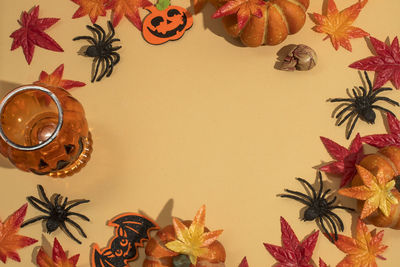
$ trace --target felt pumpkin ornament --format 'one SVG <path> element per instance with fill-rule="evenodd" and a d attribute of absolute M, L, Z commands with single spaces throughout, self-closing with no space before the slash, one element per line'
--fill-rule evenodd
<path fill-rule="evenodd" d="M 171 40 L 177 40 L 181 38 L 185 32 L 187 30 L 192 27 L 193 22 L 193 18 L 191 14 L 184 8 L 179 6 L 170 6 L 170 0 L 160 0 L 156 5 L 152 5 L 145 8 L 150 12 L 145 18 L 143 22 L 143 28 L 142 33 L 145 40 L 151 44 L 161 44 Z"/>
<path fill-rule="evenodd" d="M 226 30 L 231 36 L 239 38 L 244 45 L 252 47 L 263 45 L 276 45 L 284 41 L 288 35 L 297 33 L 304 25 L 306 18 L 306 11 L 309 5 L 309 0 L 209 0 L 218 10 L 214 13 L 213 18 L 221 18 Z M 194 0 L 196 14 L 201 10 L 207 0 Z"/>
<path fill-rule="evenodd" d="M 157 232 L 156 236 L 149 240 L 145 250 L 147 256 L 142 267 L 175 267 L 179 266 L 186 267 L 224 267 L 226 255 L 224 247 L 220 242 L 216 240 L 223 230 L 209 231 L 205 226 L 205 206 L 203 205 L 197 213 L 193 221 L 181 221 L 175 218 L 173 220 L 173 224 L 165 227 Z"/>
<path fill-rule="evenodd" d="M 362 209 L 360 218 L 365 220 L 379 227 L 387 227 L 396 229 L 400 229 L 400 194 L 398 190 L 400 187 L 400 178 L 399 174 L 400 166 L 400 147 L 389 146 L 379 150 L 377 153 L 365 156 L 357 166 L 357 175 L 353 178 L 352 187 L 339 189 L 339 194 L 353 198 L 358 199 L 358 206 Z"/>

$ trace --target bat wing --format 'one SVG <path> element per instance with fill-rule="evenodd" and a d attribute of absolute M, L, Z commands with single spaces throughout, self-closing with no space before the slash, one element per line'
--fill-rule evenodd
<path fill-rule="evenodd" d="M 93 249 L 92 255 L 92 259 L 91 263 L 92 267 L 123 267 L 127 266 L 125 260 L 116 258 L 114 254 L 113 256 L 108 249 L 101 253 L 98 249 L 97 244 Z M 110 254 L 110 257 L 106 255 L 104 254 Z"/>

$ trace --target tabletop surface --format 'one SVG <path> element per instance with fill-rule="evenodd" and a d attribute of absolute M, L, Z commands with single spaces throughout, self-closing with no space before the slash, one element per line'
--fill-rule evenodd
<path fill-rule="evenodd" d="M 246 48 L 226 34 L 221 22 L 210 18 L 215 9 L 210 5 L 194 18 L 193 26 L 180 40 L 160 45 L 151 45 L 144 41 L 139 31 L 125 17 L 116 28 L 116 37 L 121 39 L 121 60 L 110 77 L 95 83 L 90 82 L 92 59 L 77 54 L 86 41 L 71 41 L 75 36 L 90 34 L 85 26 L 91 23 L 88 16 L 76 19 L 71 19 L 78 6 L 71 1 L 32 0 L 0 1 L 0 91 L 1 95 L 18 86 L 37 81 L 42 70 L 51 73 L 59 64 L 64 64 L 64 78 L 85 82 L 86 87 L 70 89 L 70 93 L 83 104 L 93 139 L 93 153 L 88 165 L 75 175 L 60 180 L 18 171 L 6 158 L 0 157 L 0 216 L 3 220 L 26 202 L 26 196 L 37 195 L 37 185 L 42 184 L 49 195 L 59 193 L 72 199 L 90 199 L 90 203 L 76 207 L 76 211 L 89 216 L 90 223 L 77 219 L 88 235 L 79 246 L 60 230 L 50 234 L 44 233 L 43 224 L 37 223 L 22 229 L 19 233 L 40 240 L 36 244 L 18 251 L 23 263 L 17 263 L 9 259 L 8 266 L 29 266 L 34 264 L 38 248 L 42 245 L 48 248 L 56 236 L 69 255 L 81 254 L 78 266 L 89 266 L 90 246 L 95 243 L 104 248 L 113 233 L 113 229 L 106 225 L 107 220 L 123 212 L 140 212 L 155 220 L 161 227 L 170 224 L 173 216 L 191 220 L 202 204 L 207 205 L 206 226 L 212 230 L 225 229 L 219 240 L 224 244 L 227 255 L 226 266 L 237 266 L 245 255 L 251 266 L 271 266 L 276 262 L 264 248 L 263 242 L 281 245 L 279 217 L 283 216 L 290 224 L 300 239 L 318 229 L 315 223 L 300 221 L 304 205 L 294 201 L 277 197 L 286 188 L 304 191 L 294 177 L 302 177 L 316 185 L 316 166 L 332 160 L 320 140 L 320 135 L 329 138 L 346 147 L 351 143 L 345 139 L 345 126 L 337 127 L 332 115 L 337 105 L 326 101 L 329 97 L 346 97 L 346 89 L 361 84 L 359 73 L 347 65 L 372 54 L 364 38 L 352 39 L 353 53 L 341 48 L 337 52 L 328 40 L 323 41 L 324 35 L 313 31 L 314 24 L 308 15 L 305 26 L 298 34 L 288 37 L 281 45 Z M 36 47 L 32 63 L 28 65 L 20 48 L 10 52 L 12 41 L 9 35 L 19 27 L 18 20 L 22 11 L 29 11 L 35 5 L 40 5 L 39 17 L 54 17 L 62 19 L 45 31 L 60 44 L 65 52 L 55 52 Z M 370 0 L 361 12 L 354 25 L 362 28 L 379 40 L 392 39 L 399 34 L 398 21 L 400 2 L 393 0 L 384 1 Z M 304 72 L 287 72 L 274 69 L 278 51 L 285 45 L 300 43 L 313 47 L 318 55 L 318 63 L 314 69 Z M 335 266 L 345 255 L 320 234 L 313 258 L 316 263 L 320 257 L 331 266 Z M 386 228 L 383 243 L 390 246 L 385 253 L 386 261 L 378 260 L 378 266 L 397 266 L 400 232 Z M 354 131 L 363 135 L 386 133 L 384 116 L 378 113 L 375 125 L 359 121 Z M 340 209 L 337 213 L 345 222 L 344 234 L 350 236 L 358 217 Z M 323 174 L 324 186 L 336 192 L 340 181 L 339 177 Z M 322 1 L 311 0 L 308 13 L 321 13 Z M 338 10 L 344 9 L 357 1 L 337 0 Z M 338 195 L 340 204 L 356 207 L 356 202 Z M 140 258 L 129 266 L 140 266 L 145 257 L 144 250 L 140 250 Z M 106 17 L 99 17 L 97 23 L 104 27 L 111 16 L 109 11 Z M 26 218 L 37 216 L 40 212 L 29 206 Z M 384 94 L 398 101 L 400 92 L 395 90 Z M 189 1 L 174 0 L 172 4 L 190 7 Z M 399 114 L 399 109 L 383 104 Z M 140 15 L 145 16 L 147 12 L 142 10 Z M 367 151 L 375 151 L 367 146 Z"/>

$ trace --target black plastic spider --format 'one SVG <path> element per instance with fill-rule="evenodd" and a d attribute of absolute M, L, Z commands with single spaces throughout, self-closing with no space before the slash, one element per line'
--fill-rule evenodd
<path fill-rule="evenodd" d="M 336 119 L 341 118 L 337 125 L 340 126 L 353 115 L 356 115 L 346 135 L 346 137 L 348 140 L 358 119 L 360 118 L 370 124 L 374 124 L 376 115 L 373 109 L 378 109 L 383 111 L 388 112 L 395 116 L 391 111 L 378 105 L 374 105 L 374 103 L 380 100 L 385 101 L 393 105 L 399 106 L 399 103 L 387 97 L 377 97 L 378 94 L 384 91 L 389 91 L 393 88 L 384 87 L 377 89 L 373 91 L 373 87 L 369 78 L 366 71 L 363 71 L 368 84 L 369 89 L 367 94 L 366 90 L 363 86 L 356 87 L 352 90 L 354 98 L 339 98 L 329 99 L 330 102 L 350 102 L 344 105 L 348 105 L 342 109 L 335 117 Z M 351 111 L 348 113 L 342 118 L 342 115 L 347 111 Z"/>
<path fill-rule="evenodd" d="M 312 193 L 312 197 L 300 192 L 287 189 L 284 190 L 292 195 L 287 194 L 283 194 L 279 195 L 280 197 L 293 199 L 298 201 L 309 207 L 304 211 L 303 220 L 308 221 L 318 220 L 317 222 L 321 227 L 323 232 L 327 234 L 328 238 L 333 242 L 338 239 L 337 229 L 336 224 L 338 224 L 339 230 L 342 231 L 344 230 L 344 226 L 343 222 L 339 216 L 332 212 L 333 209 L 343 209 L 351 211 L 354 211 L 354 209 L 342 206 L 333 205 L 336 200 L 336 195 L 332 200 L 328 201 L 326 196 L 332 189 L 328 189 L 322 193 L 323 189 L 322 177 L 321 172 L 318 171 L 318 175 L 320 186 L 318 192 L 313 188 L 309 182 L 301 178 L 295 178 L 300 182 L 308 187 Z M 328 231 L 324 223 L 324 218 L 327 223 L 331 225 L 334 231 L 334 241 L 331 235 Z"/>
<path fill-rule="evenodd" d="M 91 81 L 92 83 L 96 79 L 96 81 L 100 81 L 104 76 L 109 77 L 111 74 L 115 65 L 120 61 L 120 55 L 115 51 L 119 50 L 122 46 L 113 47 L 112 43 L 116 41 L 120 41 L 120 39 L 114 38 L 115 34 L 114 28 L 111 22 L 108 20 L 108 25 L 111 33 L 108 37 L 102 27 L 97 24 L 93 24 L 94 27 L 87 25 L 88 29 L 96 34 L 97 40 L 90 36 L 79 36 L 74 38 L 73 41 L 84 39 L 89 41 L 94 44 L 88 47 L 84 53 L 85 55 L 90 57 L 94 57 L 93 65 L 97 63 L 94 74 Z M 96 78 L 98 71 L 100 64 L 103 64 L 102 70 L 97 78 Z"/>
<path fill-rule="evenodd" d="M 81 204 L 90 202 L 87 200 L 80 200 L 67 205 L 68 198 L 66 196 L 61 206 L 59 203 L 59 199 L 61 204 L 62 197 L 60 194 L 56 194 L 52 203 L 46 195 L 42 186 L 38 184 L 38 189 L 44 200 L 44 202 L 33 196 L 27 197 L 28 202 L 34 207 L 40 211 L 48 215 L 45 215 L 33 218 L 24 222 L 21 226 L 22 227 L 40 220 L 46 220 L 46 227 L 48 234 L 54 231 L 59 227 L 65 231 L 68 236 L 78 243 L 81 244 L 81 243 L 69 230 L 66 225 L 66 221 L 78 229 L 83 237 L 87 237 L 82 228 L 75 222 L 67 217 L 74 215 L 83 219 L 87 221 L 91 221 L 86 216 L 79 213 L 69 211 L 72 209 L 72 208 Z"/>

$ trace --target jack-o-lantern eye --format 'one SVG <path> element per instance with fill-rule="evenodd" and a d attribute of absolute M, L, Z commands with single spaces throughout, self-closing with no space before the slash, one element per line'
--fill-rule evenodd
<path fill-rule="evenodd" d="M 176 9 L 170 9 L 169 11 L 168 9 L 167 16 L 170 17 L 174 17 L 172 16 L 177 15 L 182 14 Z"/>
<path fill-rule="evenodd" d="M 123 253 L 121 249 L 119 249 L 115 251 L 115 255 L 117 256 L 121 256 Z"/>
<path fill-rule="evenodd" d="M 68 154 L 72 153 L 75 148 L 75 146 L 71 144 L 67 144 L 69 145 L 64 145 L 65 150 L 67 154 Z"/>
<path fill-rule="evenodd" d="M 124 239 L 120 241 L 120 245 L 123 247 L 126 247 L 124 246 L 128 245 L 128 240 L 126 239 Z"/>
<path fill-rule="evenodd" d="M 40 159 L 39 166 L 38 164 L 39 169 L 43 169 L 48 167 L 49 165 L 42 159 Z"/>
<path fill-rule="evenodd" d="M 164 19 L 160 16 L 158 16 L 156 17 L 151 20 L 151 24 L 155 27 L 159 26 L 162 21 L 163 23 Z"/>

